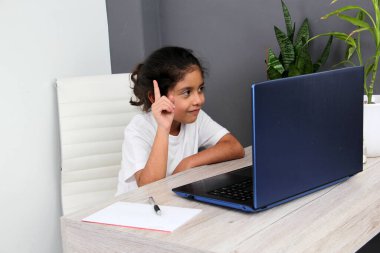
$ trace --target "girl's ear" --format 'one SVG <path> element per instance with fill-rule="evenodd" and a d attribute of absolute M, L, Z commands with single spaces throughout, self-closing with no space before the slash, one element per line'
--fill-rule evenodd
<path fill-rule="evenodd" d="M 154 95 L 152 91 L 148 91 L 148 97 L 149 101 L 153 104 L 155 101 Z"/>

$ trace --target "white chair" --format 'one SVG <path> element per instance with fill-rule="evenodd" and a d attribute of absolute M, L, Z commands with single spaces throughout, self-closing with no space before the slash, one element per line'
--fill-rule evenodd
<path fill-rule="evenodd" d="M 63 213 L 67 214 L 96 204 L 113 197 L 116 193 L 118 172 L 120 168 L 123 133 L 124 129 L 133 116 L 138 113 L 139 108 L 128 104 L 132 94 L 130 74 L 113 74 L 109 75 L 68 78 L 57 80 L 57 89 L 61 147 L 61 189 Z"/>

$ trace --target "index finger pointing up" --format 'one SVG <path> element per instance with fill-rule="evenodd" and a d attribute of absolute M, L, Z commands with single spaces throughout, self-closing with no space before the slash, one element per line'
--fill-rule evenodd
<path fill-rule="evenodd" d="M 154 91 L 155 101 L 158 101 L 161 96 L 159 86 L 158 87 L 158 82 L 155 80 L 153 80 Z"/>

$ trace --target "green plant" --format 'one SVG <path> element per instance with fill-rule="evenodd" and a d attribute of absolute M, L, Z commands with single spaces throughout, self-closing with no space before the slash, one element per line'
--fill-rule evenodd
<path fill-rule="evenodd" d="M 310 39 L 311 40 L 323 36 L 332 36 L 345 42 L 347 46 L 344 60 L 338 64 L 345 64 L 358 65 L 353 62 L 353 55 L 356 54 L 356 60 L 359 65 L 364 65 L 365 74 L 364 81 L 364 90 L 368 99 L 368 103 L 372 103 L 372 98 L 378 67 L 380 55 L 380 0 L 371 0 L 372 4 L 373 10 L 369 11 L 357 5 L 347 5 L 329 13 L 322 17 L 322 19 L 326 19 L 332 16 L 336 16 L 341 19 L 350 23 L 355 26 L 354 30 L 349 33 L 349 34 L 341 32 L 331 32 L 318 35 Z M 375 50 L 364 64 L 361 48 L 361 33 L 367 31 L 370 33 L 375 44 Z M 354 14 L 350 15 L 342 14 L 348 11 L 354 11 Z M 330 3 L 333 4 L 339 0 L 334 0 Z M 371 16 L 370 12 L 374 13 Z M 369 75 L 371 79 L 368 79 Z"/>
<path fill-rule="evenodd" d="M 310 73 L 317 72 L 320 67 L 325 63 L 328 57 L 333 37 L 331 35 L 322 53 L 317 62 L 313 64 L 309 51 L 309 46 L 308 42 L 310 34 L 310 30 L 308 20 L 309 19 L 305 18 L 294 39 L 295 23 L 292 25 L 292 20 L 288 9 L 284 2 L 281 0 L 283 13 L 287 32 L 286 34 L 274 25 L 275 34 L 281 51 L 278 58 L 271 49 L 268 50 L 266 62 L 267 68 L 267 75 L 268 79 L 274 79 L 305 74 Z"/>

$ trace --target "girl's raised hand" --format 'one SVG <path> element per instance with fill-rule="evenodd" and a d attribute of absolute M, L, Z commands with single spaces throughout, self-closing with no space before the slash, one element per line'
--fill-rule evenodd
<path fill-rule="evenodd" d="M 155 119 L 159 127 L 163 128 L 165 130 L 169 133 L 174 117 L 174 111 L 175 107 L 173 102 L 173 96 L 169 95 L 169 98 L 165 96 L 161 96 L 160 91 L 157 80 L 153 80 L 154 92 L 155 101 L 152 105 L 152 112 Z"/>

